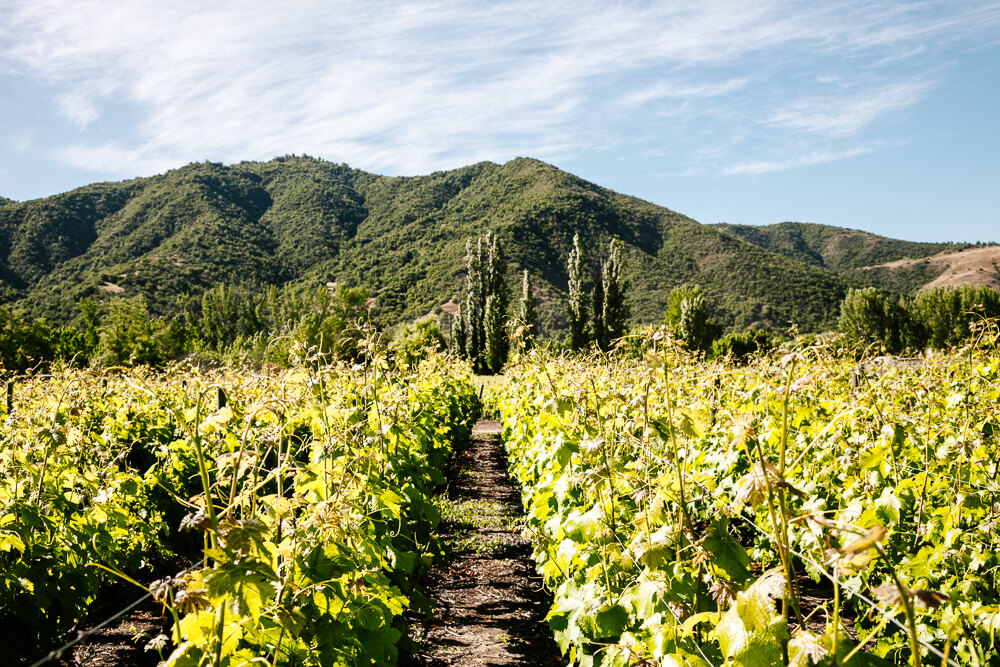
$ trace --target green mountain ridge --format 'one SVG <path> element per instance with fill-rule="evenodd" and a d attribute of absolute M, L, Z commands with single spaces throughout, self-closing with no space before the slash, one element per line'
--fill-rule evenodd
<path fill-rule="evenodd" d="M 763 226 L 720 224 L 715 226 L 727 233 L 760 247 L 815 266 L 829 269 L 859 281 L 873 284 L 889 291 L 901 293 L 911 293 L 937 276 L 940 270 L 927 263 L 918 263 L 904 270 L 871 269 L 886 263 L 902 259 L 923 259 L 945 251 L 957 252 L 974 246 L 966 243 L 935 243 L 904 241 L 880 236 L 864 231 L 810 223 L 785 222 Z"/>
<path fill-rule="evenodd" d="M 911 242 L 883 237 L 864 231 L 811 223 L 784 222 L 765 226 L 735 225 L 723 223 L 715 226 L 730 234 L 761 247 L 813 265 L 837 271 L 848 271 L 872 266 L 904 258 L 917 259 L 930 256 L 946 250 L 955 251 L 971 247 L 970 244 Z"/>
<path fill-rule="evenodd" d="M 838 235 L 853 231 L 792 223 L 760 228 L 703 225 L 669 209 L 602 188 L 538 160 L 522 157 L 501 165 L 487 162 L 416 177 L 385 177 L 313 158 L 288 156 L 261 163 L 197 163 L 156 176 L 87 186 L 56 196 L 24 202 L 5 202 L 0 209 L 0 302 L 37 317 L 70 322 L 80 298 L 106 299 L 143 295 L 154 313 L 165 314 L 191 307 L 205 289 L 224 283 L 325 285 L 333 282 L 369 287 L 377 296 L 373 316 L 384 325 L 421 316 L 460 296 L 466 242 L 493 228 L 504 244 L 512 275 L 526 267 L 535 278 L 543 326 L 551 334 L 563 327 L 567 275 L 565 265 L 574 233 L 580 233 L 594 270 L 612 238 L 624 243 L 634 323 L 661 321 L 670 289 L 683 282 L 699 284 L 727 326 L 783 328 L 794 322 L 807 331 L 832 326 L 839 302 L 849 287 L 873 282 L 856 270 L 861 258 L 899 259 L 914 251 L 933 254 L 923 246 L 869 235 L 876 250 L 831 252 Z"/>

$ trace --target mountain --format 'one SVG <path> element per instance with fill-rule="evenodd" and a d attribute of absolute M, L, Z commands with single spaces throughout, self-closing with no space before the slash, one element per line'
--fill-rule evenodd
<path fill-rule="evenodd" d="M 720 320 L 730 326 L 783 328 L 795 321 L 804 331 L 831 327 L 847 287 L 871 283 L 858 266 L 933 254 L 923 246 L 866 235 L 861 243 L 852 239 L 857 232 L 813 225 L 775 225 L 756 235 L 755 228 L 706 226 L 663 207 L 605 189 L 537 160 L 520 158 L 501 165 L 487 162 L 418 177 L 386 177 L 307 157 L 289 156 L 262 163 L 197 163 L 153 177 L 90 185 L 55 197 L 0 205 L 0 303 L 59 322 L 73 319 L 80 298 L 110 299 L 142 294 L 156 314 L 172 313 L 194 304 L 205 289 L 223 283 L 324 285 L 332 282 L 369 287 L 376 295 L 374 317 L 384 325 L 439 311 L 442 304 L 460 297 L 466 241 L 494 229 L 503 241 L 511 271 L 511 285 L 517 285 L 515 273 L 526 267 L 535 278 L 543 326 L 552 334 L 562 327 L 567 279 L 565 265 L 574 233 L 579 233 L 595 270 L 613 238 L 624 243 L 634 323 L 662 321 L 669 289 L 684 282 L 700 284 Z"/>
<path fill-rule="evenodd" d="M 919 259 L 944 251 L 953 251 L 967 248 L 969 244 L 910 242 L 883 237 L 863 231 L 810 223 L 785 222 L 771 225 L 759 226 L 720 224 L 715 226 L 725 232 L 762 248 L 817 266 L 840 272 L 853 270 L 906 258 Z"/>
<path fill-rule="evenodd" d="M 897 240 L 858 230 L 808 223 L 786 222 L 767 226 L 756 226 L 721 224 L 715 227 L 729 234 L 765 249 L 819 267 L 830 269 L 855 280 L 876 285 L 886 290 L 910 295 L 921 288 L 943 284 L 957 284 L 945 278 L 938 281 L 952 263 L 963 264 L 977 261 L 957 258 L 960 253 L 976 249 L 973 245 L 954 243 L 926 243 Z M 989 279 L 968 278 L 970 284 L 989 284 Z M 929 261 L 931 257 L 946 258 Z"/>
<path fill-rule="evenodd" d="M 945 286 L 972 285 L 984 285 L 1000 292 L 1000 246 L 991 245 L 982 247 L 972 247 L 955 251 L 945 251 L 920 259 L 905 258 L 893 261 L 861 268 L 862 274 L 873 282 L 886 285 L 909 286 L 919 283 L 917 289 Z"/>

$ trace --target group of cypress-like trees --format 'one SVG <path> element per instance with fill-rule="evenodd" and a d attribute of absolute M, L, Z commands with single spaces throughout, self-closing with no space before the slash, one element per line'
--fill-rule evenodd
<path fill-rule="evenodd" d="M 510 347 L 511 335 L 506 316 L 510 300 L 510 292 L 506 280 L 506 264 L 502 247 L 495 233 L 489 232 L 474 243 L 470 239 L 466 245 L 467 276 L 459 311 L 454 323 L 453 346 L 458 352 L 470 360 L 476 373 L 499 373 L 506 361 Z M 581 350 L 593 342 L 602 350 L 609 350 L 614 341 L 625 335 L 629 311 L 625 298 L 628 284 L 623 275 L 624 263 L 621 245 L 615 239 L 611 242 L 607 258 L 590 277 L 592 290 L 588 297 L 586 289 L 587 277 L 579 234 L 575 234 L 567 266 L 569 295 L 568 315 L 570 332 L 568 341 L 570 349 Z M 537 307 L 533 288 L 528 271 L 523 270 L 522 293 L 516 315 L 520 343 L 529 349 L 538 335 Z"/>
<path fill-rule="evenodd" d="M 669 294 L 664 324 L 672 330 L 678 338 L 691 350 L 709 352 L 714 341 L 721 333 L 722 328 L 710 314 L 709 305 L 698 285 L 683 284 L 672 289 Z"/>
<path fill-rule="evenodd" d="M 506 262 L 497 236 L 490 231 L 475 244 L 468 240 L 466 248 L 467 274 L 466 284 L 454 333 L 456 349 L 471 361 L 476 373 L 498 373 L 506 361 L 509 348 L 509 338 L 506 325 L 506 318 L 509 301 L 509 291 L 506 281 Z"/>
<path fill-rule="evenodd" d="M 573 351 L 583 349 L 592 341 L 603 351 L 609 350 L 613 342 L 625 335 L 629 311 L 625 298 L 628 285 L 623 275 L 624 262 L 620 243 L 613 239 L 610 244 L 608 258 L 600 263 L 598 270 L 593 274 L 591 299 L 593 327 L 588 329 L 589 312 L 587 306 L 587 296 L 585 290 L 585 260 L 578 233 L 574 237 L 567 265 L 569 299 L 567 312 L 569 327 L 568 344 Z"/>

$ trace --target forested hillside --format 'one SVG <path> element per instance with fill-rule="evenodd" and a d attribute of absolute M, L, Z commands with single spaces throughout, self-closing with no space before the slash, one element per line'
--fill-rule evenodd
<path fill-rule="evenodd" d="M 771 225 L 759 226 L 720 224 L 718 228 L 762 248 L 788 256 L 810 264 L 842 272 L 871 266 L 904 258 L 919 259 L 945 251 L 955 251 L 967 248 L 969 244 L 913 242 L 888 238 L 862 231 L 812 223 L 784 222 Z"/>
<path fill-rule="evenodd" d="M 941 253 L 955 253 L 974 246 L 966 243 L 930 243 L 906 241 L 889 238 L 858 230 L 808 223 L 786 222 L 771 225 L 759 226 L 720 224 L 716 227 L 727 233 L 760 247 L 801 261 L 814 266 L 830 269 L 857 281 L 873 284 L 890 291 L 908 294 L 930 283 L 946 269 L 942 264 L 919 261 Z M 887 264 L 902 260 L 913 260 L 890 270 L 881 268 Z"/>
<path fill-rule="evenodd" d="M 93 185 L 48 198 L 0 206 L 0 302 L 59 323 L 78 317 L 77 302 L 88 297 L 100 302 L 135 295 L 144 295 L 153 314 L 167 315 L 196 307 L 204 290 L 223 284 L 256 286 L 294 284 L 364 286 L 376 294 L 372 315 L 379 324 L 390 324 L 433 312 L 450 299 L 459 299 L 466 240 L 495 229 L 506 249 L 511 272 L 527 268 L 536 279 L 543 328 L 548 335 L 561 331 L 567 278 L 565 265 L 574 233 L 579 233 L 595 270 L 612 238 L 624 243 L 633 323 L 662 321 L 669 290 L 682 283 L 699 284 L 721 322 L 728 326 L 782 328 L 796 322 L 804 331 L 831 327 L 847 287 L 868 283 L 859 272 L 845 277 L 842 271 L 906 256 L 926 256 L 944 247 L 908 243 L 817 225 L 780 225 L 763 229 L 705 226 L 671 210 L 604 189 L 534 159 L 517 159 L 502 165 L 484 163 L 418 177 L 383 177 L 312 158 L 295 156 L 229 166 L 201 162 L 154 177 Z"/>

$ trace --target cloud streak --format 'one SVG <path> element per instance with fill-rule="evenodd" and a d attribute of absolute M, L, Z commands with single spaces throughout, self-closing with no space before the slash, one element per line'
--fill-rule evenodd
<path fill-rule="evenodd" d="M 780 0 L 747 4 L 736 0 L 683 3 L 623 4 L 551 2 L 475 3 L 452 1 L 406 3 L 300 0 L 288 4 L 180 1 L 153 5 L 82 0 L 33 0 L 5 5 L 0 20 L 0 67 L 41 79 L 51 92 L 51 104 L 77 134 L 49 147 L 56 160 L 80 168 L 147 173 L 196 160 L 267 159 L 280 153 L 308 153 L 387 173 L 420 173 L 486 159 L 502 160 L 523 153 L 555 161 L 590 149 L 598 132 L 611 145 L 626 143 L 629 132 L 643 132 L 662 145 L 671 145 L 708 115 L 724 130 L 737 114 L 741 132 L 750 136 L 817 135 L 825 142 L 858 137 L 891 115 L 915 106 L 933 92 L 935 82 L 922 71 L 934 51 L 1000 24 L 1000 10 L 995 3 L 958 11 L 943 3 L 921 13 L 908 2 L 872 9 L 866 2 L 847 0 L 814 8 Z M 760 163 L 728 154 L 729 174 L 761 173 L 857 155 L 855 149 L 822 145 L 801 156 Z M 803 59 L 830 76 L 802 89 L 795 81 Z M 125 124 L 127 131 L 110 137 L 93 130 L 106 117 Z M 909 52 L 902 69 L 881 64 L 899 52 Z M 654 119 L 671 112 L 677 121 L 668 127 Z"/>
<path fill-rule="evenodd" d="M 894 112 L 901 111 L 920 102 L 933 89 L 933 83 L 925 80 L 914 80 L 889 84 L 839 95 L 824 95 L 796 100 L 787 108 L 776 113 L 769 119 L 769 123 L 799 131 L 820 133 L 837 137 L 853 135 L 863 130 L 878 120 Z"/>
<path fill-rule="evenodd" d="M 760 161 L 736 164 L 723 169 L 723 174 L 731 176 L 753 176 L 828 163 L 867 154 L 876 151 L 878 146 L 872 145 L 870 146 L 861 146 L 840 151 L 816 151 L 782 160 Z"/>

